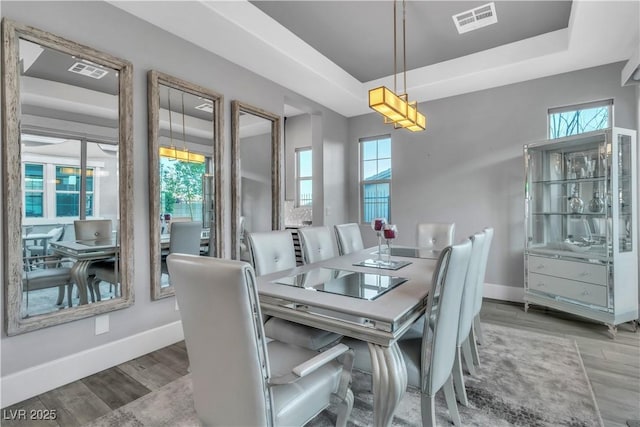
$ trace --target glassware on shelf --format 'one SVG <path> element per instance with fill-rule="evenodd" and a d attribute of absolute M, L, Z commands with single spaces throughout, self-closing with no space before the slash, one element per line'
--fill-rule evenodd
<path fill-rule="evenodd" d="M 571 213 L 582 213 L 584 208 L 584 201 L 580 197 L 577 185 L 574 185 L 571 196 L 569 198 L 569 209 Z"/>
<path fill-rule="evenodd" d="M 388 261 L 387 261 L 390 266 L 391 264 L 391 241 L 395 239 L 397 236 L 397 226 L 394 224 L 386 224 L 384 227 L 384 238 L 386 239 L 387 247 Z"/>
<path fill-rule="evenodd" d="M 383 262 L 382 259 L 381 245 L 382 235 L 384 228 L 387 223 L 386 218 L 374 218 L 371 222 L 372 229 L 376 231 L 378 240 L 378 258 L 376 262 L 381 263 Z"/>
<path fill-rule="evenodd" d="M 595 213 L 599 213 L 603 211 L 604 205 L 604 201 L 600 195 L 599 191 L 594 191 L 592 200 L 589 203 L 588 207 L 590 212 Z"/>

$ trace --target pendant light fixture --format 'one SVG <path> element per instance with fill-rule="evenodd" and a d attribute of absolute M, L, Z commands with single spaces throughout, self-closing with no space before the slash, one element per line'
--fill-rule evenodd
<path fill-rule="evenodd" d="M 205 155 L 190 152 L 186 147 L 186 136 L 184 104 L 184 92 L 181 93 L 182 101 L 182 131 L 183 149 L 181 150 L 176 148 L 173 141 L 172 119 L 171 100 L 171 88 L 168 86 L 168 104 L 169 116 L 170 138 L 170 147 L 160 147 L 159 152 L 160 156 L 193 163 L 205 163 Z"/>
<path fill-rule="evenodd" d="M 393 124 L 395 129 L 404 128 L 414 132 L 425 130 L 426 126 L 426 117 L 417 110 L 417 101 L 409 102 L 408 99 L 406 80 L 406 19 L 405 0 L 402 0 L 403 15 L 402 20 L 403 42 L 403 65 L 404 93 L 397 95 L 397 40 L 396 36 L 397 32 L 396 25 L 397 19 L 396 6 L 397 0 L 394 0 L 393 16 L 394 20 L 393 28 L 394 50 L 394 89 L 393 91 L 384 86 L 379 87 L 369 90 L 369 107 L 384 115 L 384 122 L 388 124 Z"/>

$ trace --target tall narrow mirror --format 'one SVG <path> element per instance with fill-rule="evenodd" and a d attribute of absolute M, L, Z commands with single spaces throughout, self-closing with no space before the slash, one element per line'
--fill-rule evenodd
<path fill-rule="evenodd" d="M 133 266 L 128 260 L 132 253 L 130 212 L 132 200 L 131 133 L 131 63 L 34 28 L 4 19 L 2 24 L 3 50 L 3 118 L 4 274 L 7 334 L 12 335 L 126 307 L 133 303 L 131 284 Z"/>
<path fill-rule="evenodd" d="M 149 71 L 148 76 L 149 149 L 151 294 L 154 300 L 175 294 L 166 265 L 166 256 L 173 250 L 208 256 L 221 256 L 223 245 L 221 186 L 222 179 L 221 160 L 221 124 L 223 96 L 213 91 L 157 71 Z"/>
<path fill-rule="evenodd" d="M 245 236 L 249 232 L 276 230 L 282 228 L 281 207 L 281 187 L 282 143 L 280 137 L 280 116 L 250 105 L 237 101 L 232 101 L 232 183 L 233 187 L 232 204 L 232 255 L 234 259 L 249 260 L 249 254 Z"/>

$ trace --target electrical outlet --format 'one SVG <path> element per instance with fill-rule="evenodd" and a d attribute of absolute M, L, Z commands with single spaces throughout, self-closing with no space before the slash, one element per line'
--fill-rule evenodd
<path fill-rule="evenodd" d="M 99 335 L 101 334 L 108 333 L 109 331 L 109 316 L 110 315 L 106 314 L 105 315 L 97 316 L 95 319 L 95 335 Z"/>

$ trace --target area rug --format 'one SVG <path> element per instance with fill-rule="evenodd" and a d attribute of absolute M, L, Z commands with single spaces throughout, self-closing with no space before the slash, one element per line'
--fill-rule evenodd
<path fill-rule="evenodd" d="M 603 426 L 602 420 L 575 341 L 563 338 L 484 323 L 485 344 L 480 347 L 481 366 L 476 377 L 465 377 L 470 407 L 459 406 L 462 424 L 466 426 Z M 90 427 L 155 426 L 189 427 L 200 425 L 193 407 L 191 376 L 187 375 L 92 422 Z M 352 388 L 356 397 L 349 424 L 356 427 L 372 425 L 372 395 L 370 391 L 371 377 L 366 374 L 355 371 Z M 401 401 L 393 421 L 394 426 L 421 426 L 420 393 L 410 387 Z M 313 427 L 332 426 L 335 422 L 335 408 L 331 406 L 306 425 Z M 451 425 L 443 396 L 439 392 L 437 404 L 438 425 Z"/>

